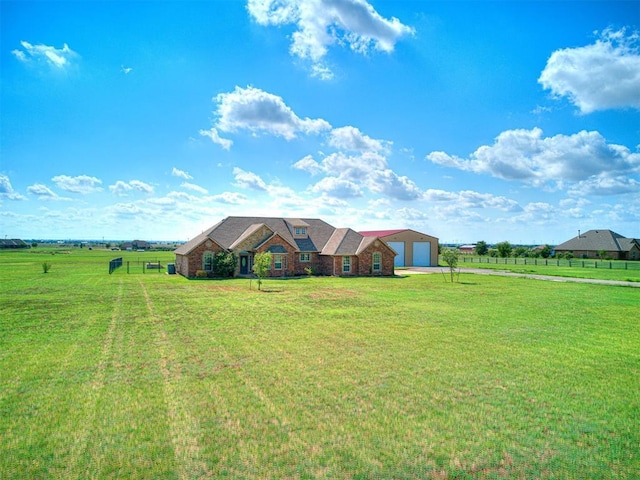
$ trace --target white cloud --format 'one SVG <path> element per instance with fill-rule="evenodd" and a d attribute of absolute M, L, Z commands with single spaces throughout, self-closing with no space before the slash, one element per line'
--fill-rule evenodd
<path fill-rule="evenodd" d="M 77 53 L 70 49 L 66 42 L 60 50 L 52 46 L 48 46 L 43 44 L 34 45 L 25 41 L 20 41 L 23 50 L 16 49 L 11 52 L 20 62 L 27 62 L 32 59 L 36 61 L 42 61 L 54 68 L 59 69 L 63 69 L 69 66 L 72 59 L 77 57 Z"/>
<path fill-rule="evenodd" d="M 389 169 L 384 169 L 373 172 L 368 183 L 370 190 L 374 192 L 383 194 L 392 198 L 406 201 L 419 199 L 422 195 L 422 192 L 416 184 L 406 176 L 400 176 Z"/>
<path fill-rule="evenodd" d="M 244 195 L 240 193 L 234 192 L 223 192 L 223 193 L 211 196 L 211 200 L 217 202 L 229 205 L 239 205 L 244 204 L 248 202 L 248 198 Z"/>
<path fill-rule="evenodd" d="M 102 188 L 98 186 L 103 182 L 95 177 L 84 175 L 73 177 L 65 175 L 60 175 L 52 178 L 52 180 L 60 189 L 74 193 L 87 194 L 97 192 L 102 190 Z"/>
<path fill-rule="evenodd" d="M 42 184 L 35 184 L 27 187 L 27 192 L 31 194 L 36 195 L 41 200 L 45 200 L 66 201 L 71 199 L 65 197 L 61 197 L 54 192 L 46 186 Z"/>
<path fill-rule="evenodd" d="M 388 152 L 392 144 L 391 142 L 373 139 L 361 132 L 358 128 L 349 126 L 336 128 L 331 131 L 329 135 L 329 144 L 336 148 L 350 151 L 369 152 Z"/>
<path fill-rule="evenodd" d="M 237 86 L 233 92 L 219 94 L 214 98 L 218 105 L 216 112 L 217 118 L 216 127 L 224 132 L 233 132 L 243 129 L 256 133 L 261 132 L 283 137 L 288 140 L 295 139 L 298 133 L 315 134 L 330 128 L 329 123 L 321 119 L 300 118 L 286 105 L 281 97 L 250 86 L 244 89 Z"/>
<path fill-rule="evenodd" d="M 315 193 L 322 193 L 334 197 L 340 198 L 342 199 L 347 198 L 362 197 L 362 190 L 356 183 L 343 178 L 329 177 L 325 177 L 314 185 L 311 190 Z"/>
<path fill-rule="evenodd" d="M 203 194 L 207 194 L 208 190 L 198 185 L 188 182 L 183 182 L 180 186 L 187 189 Z"/>
<path fill-rule="evenodd" d="M 308 155 L 303 158 L 297 162 L 293 164 L 293 168 L 309 172 L 313 175 L 320 173 L 323 171 L 322 167 L 315 161 L 311 155 Z"/>
<path fill-rule="evenodd" d="M 638 46 L 640 37 L 637 33 L 627 34 L 625 29 L 617 30 L 605 29 L 594 44 L 582 47 L 557 50 L 550 57 L 538 80 L 541 85 L 559 97 L 565 96 L 585 114 L 598 110 L 612 109 L 630 107 L 640 109 L 640 56 Z"/>
<path fill-rule="evenodd" d="M 265 182 L 256 174 L 252 172 L 248 172 L 241 169 L 242 168 L 235 167 L 233 170 L 233 175 L 235 176 L 236 186 L 253 190 L 264 191 L 268 191 L 267 186 Z"/>
<path fill-rule="evenodd" d="M 385 19 L 365 0 L 319 0 L 311 1 L 289 0 L 249 0 L 247 6 L 250 15 L 261 25 L 279 25 L 294 24 L 297 29 L 292 35 L 291 54 L 300 58 L 311 60 L 313 75 L 323 79 L 330 79 L 332 74 L 329 68 L 322 60 L 326 56 L 329 47 L 335 44 L 348 45 L 355 53 L 366 54 L 372 49 L 387 52 L 392 52 L 397 41 L 403 36 L 414 34 L 414 29 L 401 23 L 397 18 Z"/>
<path fill-rule="evenodd" d="M 514 200 L 502 196 L 498 196 L 488 193 L 482 193 L 469 190 L 465 190 L 458 192 L 452 192 L 435 189 L 428 189 L 424 194 L 423 199 L 432 203 L 448 203 L 464 209 L 495 209 L 500 211 L 513 213 L 522 211 L 522 207 Z"/>
<path fill-rule="evenodd" d="M 224 150 L 229 150 L 233 144 L 232 140 L 220 137 L 218 132 L 216 128 L 212 127 L 211 129 L 207 130 L 201 129 L 199 132 L 200 135 L 209 137 L 213 143 L 220 145 Z"/>
<path fill-rule="evenodd" d="M 431 152 L 426 158 L 434 163 L 476 173 L 487 173 L 495 177 L 511 180 L 517 180 L 539 186 L 550 183 L 562 189 L 566 182 L 584 181 L 595 175 L 605 172 L 615 175 L 630 175 L 640 172 L 640 153 L 633 153 L 626 147 L 607 143 L 600 133 L 583 131 L 572 135 L 558 135 L 551 137 L 543 137 L 541 129 L 535 128 L 531 130 L 509 130 L 501 133 L 492 145 L 481 146 L 466 159 L 442 152 Z"/>
<path fill-rule="evenodd" d="M 359 155 L 347 155 L 341 152 L 336 152 L 327 156 L 320 162 L 315 161 L 311 156 L 307 156 L 293 164 L 294 168 L 308 172 L 314 175 L 319 174 L 327 175 L 311 187 L 311 191 L 318 192 L 341 198 L 350 198 L 363 195 L 363 189 L 367 188 L 371 192 L 384 195 L 397 200 L 416 200 L 422 196 L 422 191 L 412 180 L 405 176 L 399 176 L 389 168 L 385 157 L 374 151 L 365 151 Z M 369 143 L 360 146 L 365 149 L 372 147 Z M 376 140 L 371 141 L 376 148 L 383 144 L 375 145 Z"/>
<path fill-rule="evenodd" d="M 175 167 L 173 167 L 171 175 L 174 176 L 188 180 L 193 179 L 193 177 L 188 173 Z"/>
<path fill-rule="evenodd" d="M 6 198 L 10 200 L 25 200 L 26 198 L 22 195 L 14 191 L 8 176 L 0 174 L 0 198 Z"/>
<path fill-rule="evenodd" d="M 129 182 L 118 180 L 114 185 L 110 185 L 109 188 L 113 194 L 120 196 L 126 196 L 130 191 L 134 190 L 149 194 L 153 194 L 154 188 L 144 182 L 137 180 L 133 180 Z"/>
<path fill-rule="evenodd" d="M 602 173 L 586 180 L 578 182 L 569 189 L 568 193 L 571 195 L 617 195 L 631 193 L 636 193 L 640 192 L 640 181 L 626 176 L 613 176 L 608 173 Z"/>
<path fill-rule="evenodd" d="M 154 191 L 154 187 L 144 182 L 137 180 L 132 180 L 128 183 L 132 186 L 132 188 L 143 193 L 152 194 Z"/>

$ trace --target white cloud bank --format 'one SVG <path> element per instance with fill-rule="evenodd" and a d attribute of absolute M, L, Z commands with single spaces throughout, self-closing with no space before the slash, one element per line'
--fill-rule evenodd
<path fill-rule="evenodd" d="M 67 197 L 61 197 L 45 185 L 41 184 L 35 184 L 27 187 L 27 193 L 37 196 L 39 200 L 60 201 L 70 201 L 71 199 Z"/>
<path fill-rule="evenodd" d="M 72 177 L 65 175 L 60 175 L 52 178 L 51 180 L 61 189 L 72 193 L 87 194 L 97 192 L 103 189 L 99 186 L 103 182 L 96 177 L 92 177 L 85 175 L 83 175 Z"/>
<path fill-rule="evenodd" d="M 538 80 L 543 87 L 550 90 L 555 96 L 566 97 L 585 114 L 600 110 L 623 108 L 631 108 L 640 109 L 640 57 L 638 45 L 640 37 L 637 33 L 628 34 L 625 29 L 617 30 L 605 29 L 593 45 L 575 48 L 567 48 L 555 51 L 550 57 Z"/>
<path fill-rule="evenodd" d="M 363 0 L 249 0 L 247 4 L 248 11 L 258 24 L 278 26 L 292 24 L 296 26 L 296 31 L 291 35 L 292 41 L 289 53 L 302 59 L 310 60 L 312 75 L 325 80 L 332 79 L 333 73 L 323 61 L 329 47 L 335 44 L 343 44 L 349 46 L 354 52 L 365 54 L 372 49 L 385 52 L 392 52 L 397 41 L 403 36 L 414 34 L 414 29 L 402 23 L 397 18 L 385 19 L 367 2 Z"/>
<path fill-rule="evenodd" d="M 73 59 L 77 57 L 77 53 L 70 49 L 66 42 L 61 49 L 42 44 L 34 45 L 25 41 L 20 41 L 22 49 L 14 49 L 11 53 L 19 60 L 25 64 L 32 60 L 34 61 L 43 62 L 56 69 L 63 69 L 68 67 Z"/>
<path fill-rule="evenodd" d="M 489 174 L 502 179 L 519 181 L 537 186 L 553 185 L 557 188 L 564 188 L 569 184 L 573 193 L 577 193 L 580 186 L 585 187 L 585 194 L 620 194 L 638 190 L 638 182 L 632 181 L 620 182 L 620 178 L 638 174 L 640 170 L 640 153 L 634 153 L 624 146 L 607 143 L 605 138 L 598 132 L 582 131 L 572 135 L 558 135 L 551 137 L 544 137 L 541 129 L 535 128 L 531 130 L 519 129 L 502 132 L 495 140 L 494 145 L 483 145 L 465 159 L 439 151 L 432 152 L 425 157 L 434 163 L 466 171 Z"/>
<path fill-rule="evenodd" d="M 217 129 L 223 132 L 231 133 L 240 130 L 248 130 L 254 133 L 263 133 L 282 137 L 288 140 L 292 140 L 302 133 L 307 134 L 316 134 L 330 128 L 330 124 L 324 120 L 320 119 L 300 118 L 285 103 L 281 97 L 251 86 L 243 88 L 237 86 L 233 92 L 219 94 L 214 99 L 217 103 L 216 115 L 217 119 L 213 132 Z M 208 133 L 200 133 L 210 136 L 215 143 L 220 143 L 220 139 L 216 140 Z"/>
<path fill-rule="evenodd" d="M 10 200 L 25 200 L 25 197 L 19 193 L 14 191 L 8 176 L 0 174 L 0 198 L 6 198 Z"/>
<path fill-rule="evenodd" d="M 128 182 L 118 180 L 115 184 L 109 186 L 109 190 L 114 194 L 119 196 L 123 196 L 127 195 L 130 191 L 136 191 L 148 194 L 152 194 L 154 190 L 153 186 L 139 180 L 132 180 Z"/>
<path fill-rule="evenodd" d="M 174 176 L 185 179 L 186 180 L 190 180 L 194 178 L 187 172 L 179 169 L 175 167 L 174 166 L 170 175 Z"/>

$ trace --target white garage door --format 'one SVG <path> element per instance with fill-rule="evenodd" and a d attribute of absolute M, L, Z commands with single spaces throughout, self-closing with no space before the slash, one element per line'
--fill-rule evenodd
<path fill-rule="evenodd" d="M 413 242 L 413 266 L 430 266 L 431 264 L 430 254 L 431 248 L 430 242 Z"/>
<path fill-rule="evenodd" d="M 394 267 L 401 267 L 405 266 L 405 242 L 388 242 L 388 244 L 391 248 L 397 252 L 397 255 L 394 260 Z"/>

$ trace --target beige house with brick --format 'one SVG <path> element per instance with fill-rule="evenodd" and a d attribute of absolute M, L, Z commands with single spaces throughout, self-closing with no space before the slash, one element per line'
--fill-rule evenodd
<path fill-rule="evenodd" d="M 228 217 L 175 250 L 177 272 L 186 277 L 195 277 L 197 271 L 211 271 L 213 256 L 219 252 L 233 252 L 238 258 L 235 276 L 251 275 L 254 256 L 261 252 L 272 252 L 272 263 L 269 275 L 275 277 L 305 275 L 308 268 L 320 275 L 355 276 L 360 275 L 393 275 L 396 252 L 386 243 L 376 236 L 365 236 L 349 228 L 336 228 L 319 219 L 256 217 Z"/>

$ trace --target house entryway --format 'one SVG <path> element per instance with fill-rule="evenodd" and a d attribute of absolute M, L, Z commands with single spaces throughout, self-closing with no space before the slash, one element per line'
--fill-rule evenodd
<path fill-rule="evenodd" d="M 240 274 L 243 275 L 247 275 L 250 273 L 249 260 L 249 256 L 247 255 L 240 255 Z"/>

